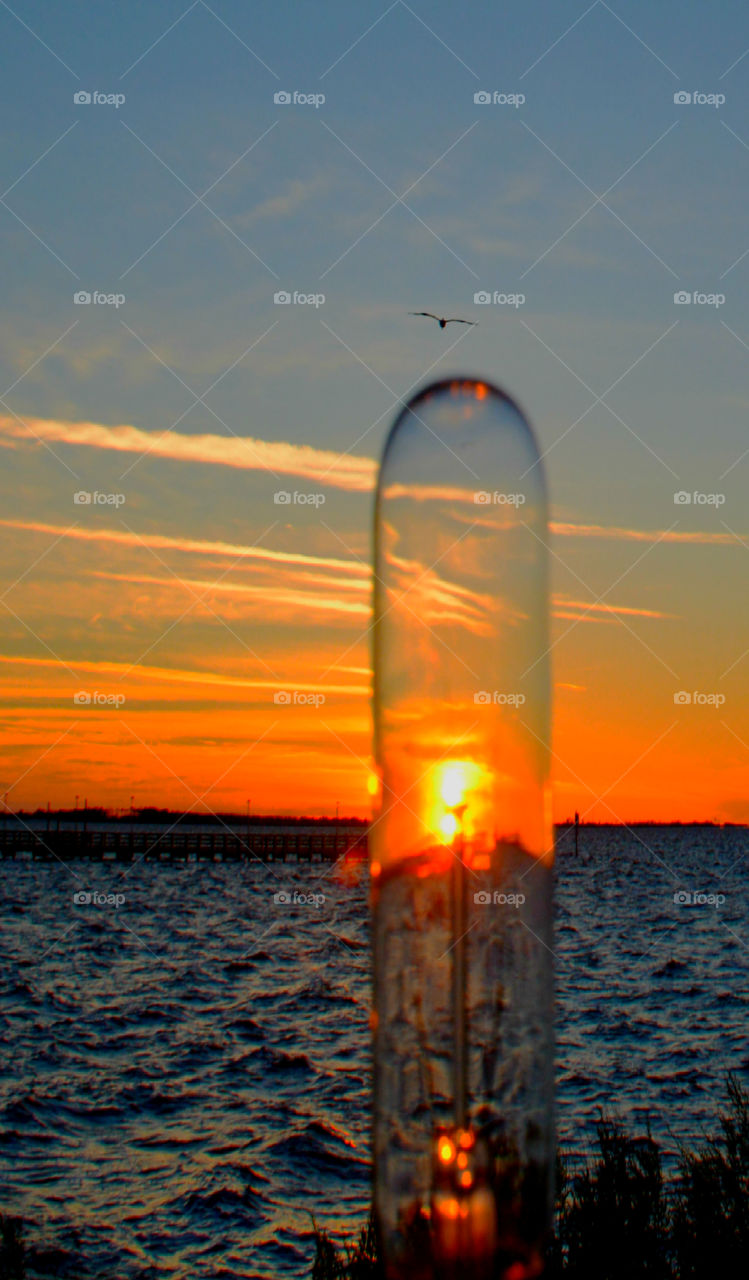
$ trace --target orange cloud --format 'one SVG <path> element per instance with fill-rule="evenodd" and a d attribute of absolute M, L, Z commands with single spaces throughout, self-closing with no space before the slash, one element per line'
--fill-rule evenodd
<path fill-rule="evenodd" d="M 644 609 L 628 606 L 618 606 L 600 602 L 591 603 L 586 601 L 568 600 L 563 597 L 554 596 L 553 602 L 559 609 L 570 610 L 580 610 L 586 613 L 604 613 L 614 615 L 632 616 L 659 619 L 672 618 L 676 615 L 667 614 L 656 610 Z M 556 612 L 554 616 L 575 616 L 571 613 L 561 614 Z"/>
<path fill-rule="evenodd" d="M 371 568 L 366 562 L 206 540 L 145 533 L 141 535 L 126 530 L 67 527 L 37 522 L 0 519 L 0 526 L 97 543 L 107 543 L 134 549 L 170 550 L 202 556 L 230 557 L 236 562 L 231 569 L 240 570 L 245 560 L 262 581 L 256 584 L 178 576 L 171 578 L 135 572 L 123 574 L 93 569 L 92 576 L 127 583 L 191 589 L 204 595 L 215 593 L 274 609 L 309 614 L 334 614 L 367 621 L 370 613 Z M 407 605 L 429 625 L 454 621 L 480 633 L 486 629 L 493 602 L 441 577 L 434 568 L 417 573 L 419 566 L 402 561 L 391 552 L 388 557 L 400 574 L 400 587 L 407 595 Z M 673 617 L 658 610 L 553 597 L 552 614 L 558 619 L 616 624 L 617 615 L 658 619 Z M 278 582 L 278 570 L 284 573 L 283 582 Z M 348 592 L 360 599 L 344 598 Z"/>
<path fill-rule="evenodd" d="M 319 483 L 357 492 L 368 492 L 375 488 L 378 468 L 377 460 L 283 441 L 276 442 L 244 437 L 211 434 L 187 435 L 171 430 L 150 432 L 130 425 L 114 425 L 86 422 L 68 422 L 28 417 L 25 421 L 0 414 L 0 432 L 6 436 L 5 444 L 15 441 L 57 443 L 168 458 L 175 460 L 300 476 Z M 713 545 L 734 545 L 739 539 L 729 532 L 669 530 L 645 530 L 550 520 L 549 531 L 559 537 Z M 486 505 L 476 503 L 477 486 L 402 486 L 393 483 L 386 492 L 392 497 L 407 495 L 419 499 L 445 499 L 456 502 L 466 501 L 476 508 L 475 522 L 484 524 L 498 518 L 502 523 L 518 519 L 518 509 L 502 505 L 488 517 Z"/>
<path fill-rule="evenodd" d="M 247 437 L 214 434 L 188 435 L 171 430 L 151 432 L 129 425 L 109 425 L 86 422 L 75 423 L 33 418 L 27 418 L 24 423 L 8 416 L 0 416 L 0 431 L 11 439 L 82 446 L 135 454 L 169 458 L 177 461 L 219 465 L 269 472 L 274 475 L 288 474 L 355 491 L 367 491 L 374 487 L 377 465 L 374 460 L 287 442 L 270 442 Z"/>
<path fill-rule="evenodd" d="M 316 612 L 326 613 L 330 612 L 368 619 L 371 611 L 368 601 L 348 601 L 339 599 L 334 596 L 270 586 L 266 584 L 254 586 L 246 584 L 185 578 L 173 578 L 134 574 L 118 574 L 97 572 L 95 576 L 117 581 L 179 589 L 181 585 L 206 594 L 220 593 L 248 599 L 262 606 L 266 614 L 275 606 L 284 606 L 295 611 L 304 611 L 307 617 Z M 334 583 L 335 590 L 340 589 L 340 584 Z"/>
<path fill-rule="evenodd" d="M 270 550 L 263 548 L 223 542 L 150 534 L 136 534 L 126 530 L 104 529 L 88 529 L 72 526 L 68 527 L 35 522 L 0 519 L 0 526 L 96 542 L 100 541 L 138 548 L 169 549 L 191 553 L 228 556 L 235 558 L 271 562 L 282 566 L 297 565 L 305 567 L 341 570 L 368 581 L 370 574 L 369 566 L 356 560 L 314 556 L 299 552 Z"/>
<path fill-rule="evenodd" d="M 614 526 L 586 525 L 579 525 L 569 522 L 560 522 L 551 520 L 549 524 L 550 532 L 560 537 L 596 538 L 614 540 L 679 543 L 709 545 L 739 545 L 737 537 L 730 533 L 669 530 L 646 530 L 628 529 Z"/>
<path fill-rule="evenodd" d="M 65 671 L 118 678 L 129 676 L 140 679 L 215 686 L 228 689 L 243 689 L 277 691 L 283 684 L 278 680 L 262 680 L 223 675 L 217 672 L 163 667 L 153 667 L 140 664 L 136 666 L 128 663 L 102 660 L 92 661 L 76 659 L 67 664 L 63 658 L 57 659 L 9 655 L 0 655 L 0 664 L 12 666 L 21 665 L 36 668 L 53 670 L 62 677 Z M 294 687 L 305 692 L 367 696 L 371 693 L 369 685 L 356 684 L 348 685 L 335 685 L 300 681 L 297 676 L 294 680 Z"/>

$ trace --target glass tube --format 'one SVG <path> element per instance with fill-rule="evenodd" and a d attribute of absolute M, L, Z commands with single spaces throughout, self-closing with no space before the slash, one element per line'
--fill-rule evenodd
<path fill-rule="evenodd" d="M 389 435 L 380 471 L 375 516 L 374 718 L 379 797 L 370 834 L 374 943 L 374 1202 L 386 1276 L 412 1280 L 525 1279 L 539 1274 L 550 1217 L 554 1155 L 553 1101 L 552 836 L 547 784 L 549 743 L 547 520 L 544 476 L 532 431 L 517 405 L 503 392 L 481 380 L 455 379 L 427 386 L 401 411 Z"/>

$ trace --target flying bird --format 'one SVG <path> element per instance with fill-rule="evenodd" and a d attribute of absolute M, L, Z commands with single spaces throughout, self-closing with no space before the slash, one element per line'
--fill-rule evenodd
<path fill-rule="evenodd" d="M 458 323 L 475 326 L 477 322 L 473 322 L 458 318 L 442 318 L 426 311 L 420 312 L 409 312 L 408 315 L 418 316 L 422 316 L 434 319 L 437 321 L 441 329 L 445 328 L 448 323 Z"/>

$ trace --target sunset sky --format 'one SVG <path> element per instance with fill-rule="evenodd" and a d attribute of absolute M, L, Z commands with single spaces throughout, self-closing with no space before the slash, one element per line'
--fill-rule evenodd
<path fill-rule="evenodd" d="M 431 379 L 457 372 L 491 380 L 515 395 L 534 424 L 546 467 L 551 509 L 554 813 L 604 821 L 680 818 L 749 821 L 749 86 L 749 10 L 677 2 L 456 4 L 172 2 L 107 6 L 27 0 L 1 9 L 3 139 L 0 145 L 0 427 L 3 543 L 0 786 L 10 808 L 79 803 L 187 808 L 299 813 L 368 814 L 372 497 L 382 442 L 404 398 Z M 446 329 L 406 314 L 421 308 L 480 322 Z M 277 291 L 316 296 L 319 303 L 274 303 Z M 277 94 L 324 95 L 324 103 L 273 101 Z M 124 95 L 124 102 L 73 101 L 79 94 Z M 524 302 L 473 302 L 480 291 Z M 526 100 L 473 102 L 480 93 Z M 77 292 L 111 299 L 76 304 Z"/>

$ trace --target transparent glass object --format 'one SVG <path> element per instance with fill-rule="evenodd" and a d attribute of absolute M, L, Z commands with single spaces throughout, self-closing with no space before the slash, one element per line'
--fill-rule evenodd
<path fill-rule="evenodd" d="M 431 385 L 417 394 L 398 416 L 386 444 L 378 482 L 375 535 L 374 700 L 375 752 L 379 790 L 370 837 L 374 942 L 374 1200 L 387 1277 L 524 1280 L 541 1272 L 544 1239 L 550 1223 L 554 1153 L 553 1101 L 552 836 L 547 787 L 549 740 L 547 518 L 544 476 L 532 431 L 515 402 L 485 381 L 458 379 Z"/>

